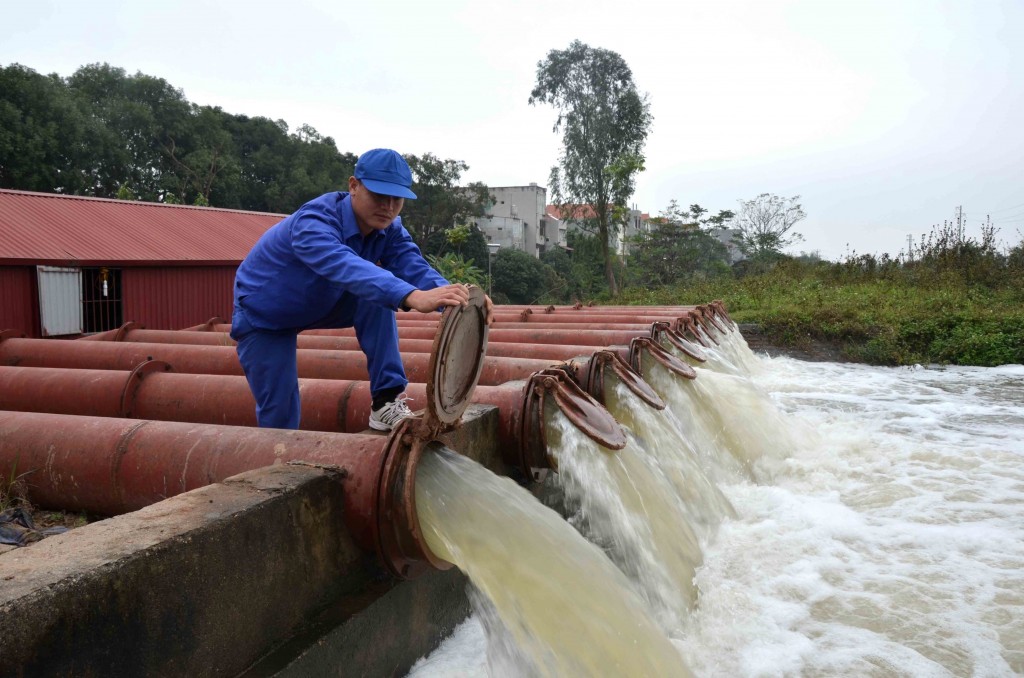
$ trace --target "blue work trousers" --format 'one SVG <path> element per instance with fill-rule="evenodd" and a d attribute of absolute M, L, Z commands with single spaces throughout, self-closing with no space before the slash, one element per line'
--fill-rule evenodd
<path fill-rule="evenodd" d="M 244 310 L 236 305 L 233 312 L 231 336 L 237 341 L 238 356 L 256 403 L 257 422 L 260 427 L 298 429 L 300 425 L 300 400 L 297 369 L 297 330 L 270 331 L 253 327 L 248 320 Z M 390 309 L 356 299 L 355 303 L 339 304 L 332 316 L 316 326 L 336 328 L 354 327 L 359 344 L 367 359 L 368 376 L 373 394 L 392 388 L 404 389 L 408 384 L 399 350 L 395 313 Z"/>

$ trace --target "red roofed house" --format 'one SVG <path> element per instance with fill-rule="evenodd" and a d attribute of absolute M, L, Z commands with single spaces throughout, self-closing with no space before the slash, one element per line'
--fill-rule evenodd
<path fill-rule="evenodd" d="M 178 329 L 204 322 L 213 316 L 231 317 L 234 271 L 258 238 L 285 215 L 5 190 L 0 190 L 0 330 L 17 330 L 31 337 L 76 335 L 113 329 L 130 320 L 152 329 Z"/>
<path fill-rule="evenodd" d="M 609 245 L 615 253 L 621 256 L 628 255 L 630 250 L 630 239 L 638 235 L 649 233 L 651 229 L 650 215 L 634 208 L 628 211 L 624 227 L 616 229 L 615 233 L 609 235 Z M 567 215 L 558 205 L 547 205 L 546 212 L 550 219 L 562 219 L 565 213 L 565 225 L 562 227 L 568 231 L 576 231 L 582 229 L 583 221 L 596 219 L 597 215 L 592 205 L 588 204 L 569 206 Z"/>

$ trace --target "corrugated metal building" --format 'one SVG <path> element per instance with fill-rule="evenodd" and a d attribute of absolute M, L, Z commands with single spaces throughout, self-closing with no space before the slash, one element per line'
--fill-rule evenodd
<path fill-rule="evenodd" d="M 285 215 L 5 190 L 0 190 L 0 330 L 16 329 L 31 337 L 76 335 L 113 329 L 132 320 L 154 329 L 178 329 L 203 322 L 214 316 L 230 317 L 234 271 L 258 238 Z"/>

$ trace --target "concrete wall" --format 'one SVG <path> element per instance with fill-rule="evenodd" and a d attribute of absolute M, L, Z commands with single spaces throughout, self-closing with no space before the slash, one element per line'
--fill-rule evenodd
<path fill-rule="evenodd" d="M 414 581 L 400 582 L 390 577 L 371 556 L 358 550 L 343 527 L 343 495 L 336 471 L 300 464 L 257 469 L 128 514 L 88 525 L 0 556 L 0 676 L 237 675 L 403 675 L 417 658 L 431 651 L 468 613 L 464 579 L 455 569 L 430 573 Z M 500 472 L 505 469 L 497 453 L 497 409 L 474 405 L 464 419 L 464 425 L 445 438 L 447 445 Z"/>
<path fill-rule="evenodd" d="M 540 234 L 541 221 L 545 218 L 546 202 L 546 188 L 532 184 L 527 186 L 499 187 L 489 187 L 488 190 L 495 200 L 488 211 L 488 216 L 516 219 L 522 223 L 523 231 L 523 241 L 522 250 L 537 258 L 545 243 Z M 492 233 L 487 230 L 488 222 L 484 220 L 477 225 L 491 238 L 499 235 L 496 231 Z M 490 242 L 499 242 L 497 239 Z"/>

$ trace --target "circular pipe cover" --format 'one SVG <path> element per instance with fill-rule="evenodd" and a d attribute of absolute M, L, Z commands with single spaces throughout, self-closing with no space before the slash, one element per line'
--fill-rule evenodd
<path fill-rule="evenodd" d="M 447 307 L 442 314 L 435 337 L 428 370 L 429 375 L 426 385 L 426 412 L 424 417 L 430 429 L 434 423 L 441 427 L 451 425 L 458 421 L 468 406 L 482 370 L 486 352 L 488 331 L 484 291 L 475 286 L 470 286 L 470 300 L 466 307 Z"/>

